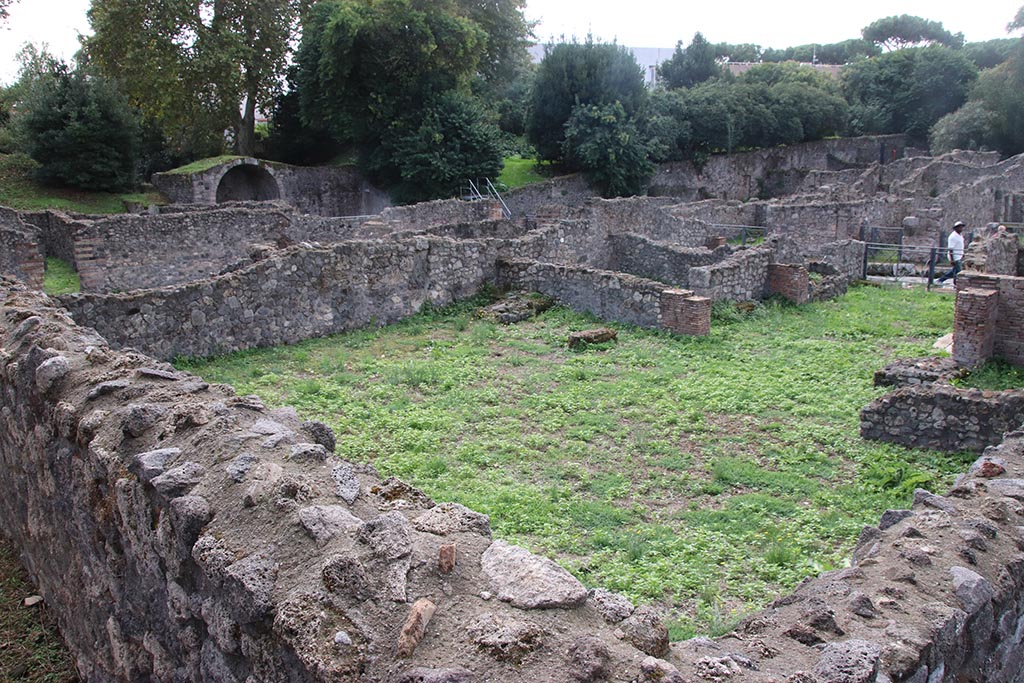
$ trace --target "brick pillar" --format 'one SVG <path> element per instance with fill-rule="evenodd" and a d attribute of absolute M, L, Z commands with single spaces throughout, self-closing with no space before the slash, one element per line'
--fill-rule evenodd
<path fill-rule="evenodd" d="M 693 336 L 705 336 L 710 333 L 712 302 L 710 298 L 693 295 L 693 291 L 671 289 L 662 291 L 660 303 L 661 327 L 677 334 Z"/>
<path fill-rule="evenodd" d="M 719 247 L 727 245 L 727 239 L 723 236 L 709 236 L 706 240 L 705 244 L 706 248 L 713 250 Z"/>
<path fill-rule="evenodd" d="M 768 294 L 778 294 L 795 303 L 800 304 L 808 302 L 810 298 L 809 273 L 804 265 L 776 264 L 768 264 Z"/>
<path fill-rule="evenodd" d="M 971 289 L 960 289 L 956 295 L 954 330 L 953 358 L 960 365 L 966 367 L 976 367 L 984 363 L 992 354 L 996 335 L 999 292 L 993 290 Z"/>

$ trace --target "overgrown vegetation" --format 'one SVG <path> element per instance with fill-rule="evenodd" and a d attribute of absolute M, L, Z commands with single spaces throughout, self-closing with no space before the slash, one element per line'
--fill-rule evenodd
<path fill-rule="evenodd" d="M 68 262 L 54 257 L 46 257 L 43 289 L 45 293 L 51 296 L 55 296 L 63 294 L 80 292 L 81 288 L 79 275 Z"/>
<path fill-rule="evenodd" d="M 1000 391 L 1009 389 L 1024 390 L 1024 368 L 1013 366 L 1001 359 L 996 358 L 988 361 L 983 366 L 972 371 L 965 377 L 954 382 L 958 386 L 976 388 L 984 390 Z"/>
<path fill-rule="evenodd" d="M 504 159 L 503 169 L 498 180 L 509 189 L 513 189 L 545 180 L 545 177 L 538 173 L 538 163 L 535 159 L 529 158 L 510 157 Z"/>
<path fill-rule="evenodd" d="M 19 561 L 12 545 L 0 536 L 0 645 L 0 680 L 30 683 L 75 683 L 79 680 L 71 657 L 60 639 L 55 619 L 43 603 L 28 607 L 23 604 L 24 599 L 34 595 L 35 591 Z"/>
<path fill-rule="evenodd" d="M 709 338 L 685 338 L 615 324 L 619 341 L 573 352 L 564 348 L 568 332 L 598 325 L 594 319 L 557 308 L 519 325 L 503 327 L 475 318 L 473 303 L 421 314 L 394 326 L 208 360 L 181 361 L 178 366 L 260 396 L 270 405 L 293 405 L 304 418 L 324 421 L 337 432 L 339 458 L 373 462 L 383 474 L 399 476 L 440 501 L 454 500 L 491 515 L 495 534 L 557 558 L 587 584 L 623 592 L 636 600 L 671 605 L 674 638 L 722 631 L 806 577 L 844 564 L 858 531 L 886 509 L 907 506 L 915 486 L 941 490 L 972 459 L 860 440 L 858 410 L 884 391 L 871 386 L 872 372 L 894 358 L 932 354 L 932 343 L 952 326 L 952 297 L 902 289 L 857 288 L 841 300 L 798 307 L 774 302 L 744 310 L 719 304 Z"/>
<path fill-rule="evenodd" d="M 144 203 L 161 203 L 166 201 L 157 193 L 118 194 L 105 192 L 92 192 L 67 188 L 46 186 L 34 179 L 33 173 L 38 164 L 23 154 L 0 154 L 0 205 L 23 211 L 31 211 L 51 209 L 93 214 L 118 213 L 125 212 L 125 201 Z"/>

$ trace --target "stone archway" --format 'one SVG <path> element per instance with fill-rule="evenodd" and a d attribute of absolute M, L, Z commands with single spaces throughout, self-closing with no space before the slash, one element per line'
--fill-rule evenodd
<path fill-rule="evenodd" d="M 228 170 L 219 181 L 216 194 L 216 203 L 221 203 L 235 201 L 266 201 L 275 200 L 281 197 L 280 189 L 273 175 L 264 167 L 252 164 L 240 164 Z"/>

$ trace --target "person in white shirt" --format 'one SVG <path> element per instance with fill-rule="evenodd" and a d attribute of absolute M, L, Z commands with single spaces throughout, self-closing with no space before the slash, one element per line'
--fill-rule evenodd
<path fill-rule="evenodd" d="M 951 278 L 956 282 L 956 276 L 960 272 L 964 254 L 965 244 L 964 238 L 962 234 L 965 223 L 958 221 L 953 224 L 953 230 L 950 234 L 947 241 L 948 256 L 952 264 L 952 268 L 937 280 L 940 284 Z"/>

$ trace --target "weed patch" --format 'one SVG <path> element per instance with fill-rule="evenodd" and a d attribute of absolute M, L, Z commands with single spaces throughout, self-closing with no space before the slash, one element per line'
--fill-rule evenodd
<path fill-rule="evenodd" d="M 795 306 L 772 301 L 746 308 L 717 304 L 711 335 L 697 340 L 615 324 L 618 342 L 576 353 L 565 348 L 568 333 L 600 322 L 558 307 L 511 327 L 475 319 L 472 303 L 425 313 L 393 326 L 207 360 L 181 361 L 177 364 L 214 382 L 230 382 L 242 393 L 257 393 L 270 405 L 292 404 L 304 418 L 325 421 L 337 433 L 339 458 L 373 462 L 384 475 L 400 476 L 440 501 L 455 501 L 490 515 L 495 535 L 556 558 L 587 584 L 623 592 L 636 601 L 661 603 L 673 610 L 673 636 L 720 633 L 807 577 L 844 564 L 862 526 L 875 523 L 883 510 L 908 506 L 914 486 L 942 490 L 971 458 L 863 441 L 859 436 L 859 409 L 885 391 L 872 386 L 873 372 L 895 358 L 933 355 L 932 343 L 952 326 L 953 300 L 920 291 L 864 287 L 832 302 Z"/>

